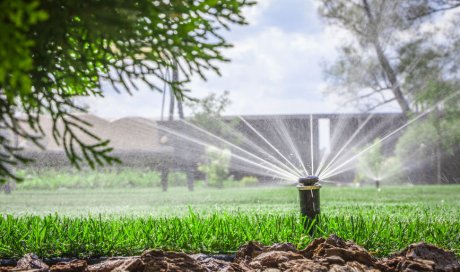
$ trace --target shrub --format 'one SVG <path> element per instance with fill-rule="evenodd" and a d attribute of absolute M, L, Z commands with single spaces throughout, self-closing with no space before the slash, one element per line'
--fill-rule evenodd
<path fill-rule="evenodd" d="M 250 176 L 244 176 L 239 182 L 240 186 L 243 187 L 250 187 L 258 185 L 258 179 L 256 177 Z"/>
<path fill-rule="evenodd" d="M 206 148 L 205 155 L 205 162 L 199 165 L 198 170 L 206 175 L 208 185 L 213 187 L 222 188 L 224 181 L 229 175 L 229 170 L 231 154 L 230 150 L 226 149 L 221 149 L 217 147 L 210 146 Z"/>
<path fill-rule="evenodd" d="M 18 175 L 25 179 L 17 185 L 18 189 L 48 189 L 71 188 L 103 188 L 150 187 L 156 187 L 160 185 L 160 177 L 159 173 L 148 168 L 142 169 L 132 169 L 126 168 L 121 170 L 111 169 L 89 170 L 77 171 L 70 169 L 65 170 L 57 169 L 47 169 L 35 170 L 29 169 L 18 171 Z"/>
<path fill-rule="evenodd" d="M 170 186 L 186 186 L 187 184 L 187 178 L 186 173 L 182 172 L 170 172 L 168 175 L 168 182 Z"/>
<path fill-rule="evenodd" d="M 386 159 L 382 153 L 382 144 L 378 137 L 374 142 L 366 146 L 364 146 L 362 150 L 368 150 L 360 155 L 358 159 L 356 165 L 356 174 L 354 182 L 361 183 L 370 180 L 381 180 L 384 169 L 383 168 L 384 163 Z"/>

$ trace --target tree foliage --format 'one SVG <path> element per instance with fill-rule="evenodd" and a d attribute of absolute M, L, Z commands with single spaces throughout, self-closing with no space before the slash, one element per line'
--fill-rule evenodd
<path fill-rule="evenodd" d="M 186 105 L 192 112 L 192 117 L 191 121 L 201 127 L 220 136 L 222 128 L 223 130 L 225 125 L 221 119 L 221 115 L 227 108 L 231 104 L 231 100 L 229 98 L 229 91 L 224 91 L 220 96 L 215 93 L 211 93 L 205 97 L 201 99 L 196 99 L 187 101 Z"/>
<path fill-rule="evenodd" d="M 75 96 L 103 96 L 101 89 L 102 84 L 110 84 L 115 90 L 131 92 L 142 84 L 159 91 L 162 81 L 172 85 L 175 95 L 181 99 L 183 86 L 195 73 L 205 79 L 205 71 L 209 70 L 220 73 L 216 63 L 229 60 L 222 55 L 222 50 L 230 46 L 221 35 L 222 29 L 229 29 L 230 25 L 247 24 L 242 14 L 243 8 L 254 3 L 244 0 L 210 0 L 136 1 L 114 0 L 109 1 L 89 0 L 82 1 L 46 0 L 6 0 L 0 2 L 0 95 L 0 129 L 7 130 L 40 146 L 39 140 L 44 134 L 39 117 L 44 114 L 51 116 L 54 125 L 52 131 L 55 141 L 62 145 L 72 163 L 77 166 L 86 161 L 90 166 L 118 161 L 110 153 L 109 143 L 91 132 L 89 125 L 74 113 L 85 110 L 74 103 Z M 8 167 L 26 160 L 3 132 L 0 137 L 0 179 L 4 182 L 6 176 L 14 177 Z M 172 68 L 176 62 L 183 76 L 183 81 L 171 82 L 164 74 L 165 67 Z M 76 131 L 81 131 L 92 138 L 93 142 L 89 144 L 77 137 Z"/>
<path fill-rule="evenodd" d="M 458 174 L 458 162 L 457 158 L 460 151 L 460 118 L 444 118 L 440 119 L 429 115 L 428 118 L 417 124 L 417 126 L 410 126 L 398 140 L 395 150 L 396 157 L 405 165 L 404 174 L 411 177 L 411 173 L 419 173 L 416 178 L 415 182 L 427 182 L 431 183 L 438 182 L 453 182 Z"/>
<path fill-rule="evenodd" d="M 231 150 L 227 149 L 218 148 L 213 146 L 209 146 L 205 148 L 205 162 L 198 165 L 198 170 L 206 175 L 206 184 L 213 187 L 222 188 L 225 180 L 228 178 L 231 159 Z"/>
<path fill-rule="evenodd" d="M 383 143 L 380 138 L 376 138 L 373 143 L 372 143 L 362 148 L 369 150 L 363 153 L 362 156 L 358 157 L 356 164 L 356 171 L 355 182 L 374 182 L 376 181 L 388 183 L 396 183 L 404 181 L 403 175 L 403 168 L 401 162 L 400 156 L 384 156 L 385 151 Z"/>
<path fill-rule="evenodd" d="M 355 180 L 363 181 L 367 179 L 378 180 L 380 181 L 382 176 L 382 171 L 384 171 L 383 166 L 385 158 L 382 152 L 382 144 L 379 138 L 378 138 L 372 143 L 373 147 L 367 146 L 363 148 L 370 148 L 367 152 L 363 153 L 363 155 L 358 158 L 357 163 L 357 176 Z"/>

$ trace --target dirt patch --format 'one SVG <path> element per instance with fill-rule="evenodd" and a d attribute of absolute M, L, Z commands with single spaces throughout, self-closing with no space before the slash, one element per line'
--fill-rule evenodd
<path fill-rule="evenodd" d="M 387 258 L 377 258 L 373 256 L 363 248 L 349 241 L 344 240 L 333 235 L 329 237 L 316 239 L 306 248 L 298 251 L 293 245 L 288 243 L 265 246 L 257 242 L 250 242 L 239 249 L 233 262 L 213 258 L 203 254 L 188 254 L 177 252 L 170 252 L 158 250 L 147 250 L 141 256 L 114 258 L 110 258 L 100 263 L 89 265 L 82 260 L 58 263 L 50 267 L 32 254 L 28 254 L 18 261 L 17 267 L 0 267 L 0 271 L 35 271 L 84 272 L 133 271 L 262 271 L 270 272 L 283 271 L 370 271 L 443 271 L 453 272 L 460 271 L 460 262 L 453 253 L 428 244 L 422 243 L 413 244 L 402 251 Z"/>

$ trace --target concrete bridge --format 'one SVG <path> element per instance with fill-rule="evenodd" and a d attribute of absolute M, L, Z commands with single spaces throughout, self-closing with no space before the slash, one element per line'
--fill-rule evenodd
<path fill-rule="evenodd" d="M 310 155 L 313 147 L 313 161 L 315 166 L 319 164 L 320 154 L 324 153 L 326 149 L 337 152 L 360 128 L 360 132 L 348 146 L 364 146 L 374 141 L 375 138 L 387 135 L 404 124 L 404 117 L 397 113 L 384 113 L 366 114 L 314 114 L 284 115 L 247 115 L 243 117 L 249 124 L 266 137 L 268 141 L 275 143 L 281 139 L 267 123 L 278 120 L 284 124 L 285 129 L 297 146 L 304 147 L 299 153 L 304 164 L 308 165 L 311 160 Z M 197 171 L 197 164 L 202 156 L 204 150 L 198 150 L 192 158 L 185 156 L 181 150 L 187 148 L 186 144 L 177 142 L 177 138 L 169 136 L 170 142 L 162 142 L 164 132 L 158 131 L 156 123 L 161 126 L 172 127 L 184 134 L 190 133 L 190 129 L 181 126 L 181 121 L 167 121 L 161 122 L 143 118 L 123 118 L 112 122 L 90 115 L 86 115 L 82 118 L 93 124 L 92 131 L 104 139 L 109 139 L 114 150 L 114 154 L 120 157 L 124 162 L 123 167 L 145 167 L 161 171 L 165 180 L 169 171 L 176 170 L 187 172 L 190 185 L 191 187 L 195 178 L 202 178 L 202 174 Z M 46 150 L 42 151 L 35 149 L 27 143 L 21 143 L 27 154 L 37 159 L 31 166 L 36 167 L 65 167 L 69 165 L 61 148 L 55 144 L 51 137 L 46 136 L 43 140 Z M 244 123 L 240 121 L 235 123 L 235 128 L 248 136 L 257 144 L 263 145 L 262 140 L 249 131 Z M 383 143 L 383 148 L 387 155 L 391 154 L 400 135 L 396 134 Z M 451 177 L 455 178 L 460 176 L 458 167 L 450 167 L 449 164 L 443 164 L 447 167 L 445 172 Z M 351 170 L 334 178 L 343 181 L 353 181 L 354 174 Z M 45 117 L 44 126 L 46 135 L 51 135 L 49 130 L 51 126 Z M 428 170 L 420 175 L 429 175 L 423 178 L 426 182 L 434 178 L 429 176 L 433 171 Z M 237 177 L 248 175 L 243 170 L 231 173 Z M 226 116 L 222 118 L 226 123 L 238 118 L 234 116 Z"/>
<path fill-rule="evenodd" d="M 272 126 L 283 125 L 283 131 L 287 133 L 298 149 L 302 161 L 309 171 L 311 164 L 311 152 L 313 148 L 313 164 L 317 166 L 320 162 L 320 157 L 326 150 L 337 151 L 353 137 L 352 141 L 348 143 L 348 147 L 366 146 L 377 138 L 387 135 L 404 124 L 404 116 L 396 113 L 379 113 L 375 114 L 313 114 L 291 115 L 249 115 L 242 117 L 254 130 L 235 116 L 226 116 L 222 119 L 228 123 L 233 123 L 234 129 L 251 139 L 254 144 L 267 148 L 267 143 L 253 131 L 258 132 L 275 146 L 283 146 L 283 139 L 280 135 L 280 131 Z M 168 144 L 179 149 L 171 159 L 176 166 L 190 165 L 184 169 L 188 172 L 193 171 L 200 159 L 197 153 L 204 154 L 204 149 L 193 152 L 191 156 L 184 155 L 187 149 L 187 141 L 182 141 L 180 137 L 168 136 L 171 140 Z M 178 121 L 159 122 L 161 126 L 170 127 L 175 131 L 179 131 L 184 135 L 190 134 L 190 127 Z M 383 148 L 387 153 L 391 153 L 399 136 L 395 135 L 384 142 Z M 354 173 L 350 170 L 335 177 L 336 180 L 351 182 L 354 178 Z M 230 174 L 238 178 L 247 175 L 255 175 L 238 169 Z M 195 172 L 188 175 L 190 182 L 200 175 Z M 164 137 L 164 133 L 159 133 L 160 137 Z M 354 135 L 359 130 L 358 134 Z"/>

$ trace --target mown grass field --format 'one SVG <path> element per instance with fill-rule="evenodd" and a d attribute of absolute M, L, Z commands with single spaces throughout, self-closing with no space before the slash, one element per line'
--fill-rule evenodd
<path fill-rule="evenodd" d="M 183 188 L 172 188 L 168 193 L 162 193 L 159 188 L 147 189 L 126 188 L 96 189 L 18 190 L 10 195 L 0 194 L 0 210 L 3 215 L 0 219 L 0 258 L 20 257 L 27 252 L 34 252 L 41 256 L 98 256 L 138 254 L 148 247 L 190 252 L 229 253 L 236 251 L 239 246 L 250 240 L 257 240 L 266 244 L 277 242 L 290 242 L 299 247 L 305 247 L 311 240 L 298 213 L 298 198 L 296 187 L 268 187 L 264 188 L 233 188 L 221 189 L 200 188 L 191 193 Z M 355 188 L 324 187 L 321 191 L 322 214 L 314 237 L 336 234 L 346 239 L 351 239 L 378 255 L 382 256 L 401 249 L 413 242 L 425 241 L 460 253 L 460 186 L 399 186 L 383 187 L 380 192 L 371 187 Z"/>

